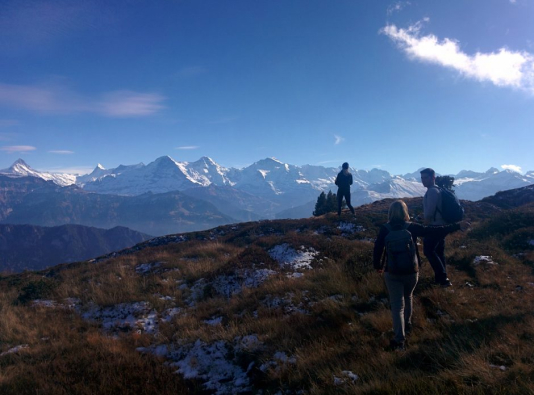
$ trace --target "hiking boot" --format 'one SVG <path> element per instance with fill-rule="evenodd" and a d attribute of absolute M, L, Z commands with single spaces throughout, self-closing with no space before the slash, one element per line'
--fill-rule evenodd
<path fill-rule="evenodd" d="M 446 279 L 440 282 L 440 286 L 443 288 L 447 288 L 452 286 L 452 282 L 447 278 Z"/>
<path fill-rule="evenodd" d="M 405 343 L 403 342 L 398 342 L 393 339 L 391 341 L 390 339 L 390 344 L 389 349 L 392 351 L 405 351 Z"/>

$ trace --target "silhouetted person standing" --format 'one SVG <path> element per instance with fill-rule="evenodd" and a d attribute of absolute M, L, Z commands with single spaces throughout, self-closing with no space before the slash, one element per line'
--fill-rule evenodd
<path fill-rule="evenodd" d="M 442 226 L 446 224 L 441 215 L 442 209 L 442 198 L 440 189 L 435 185 L 435 171 L 429 167 L 420 172 L 423 186 L 427 188 L 423 201 L 424 215 L 424 225 L 435 225 Z M 443 287 L 449 287 L 453 285 L 447 276 L 444 250 L 445 244 L 445 236 L 435 236 L 433 235 L 424 237 L 424 253 L 433 268 L 435 275 L 435 282 Z"/>
<path fill-rule="evenodd" d="M 345 198 L 346 203 L 352 214 L 356 214 L 351 204 L 350 187 L 353 183 L 353 179 L 352 175 L 349 171 L 349 165 L 346 161 L 342 166 L 342 171 L 339 172 L 336 178 L 335 183 L 338 187 L 337 197 L 338 205 L 338 216 L 342 215 L 341 214 L 341 210 L 343 198 Z"/>

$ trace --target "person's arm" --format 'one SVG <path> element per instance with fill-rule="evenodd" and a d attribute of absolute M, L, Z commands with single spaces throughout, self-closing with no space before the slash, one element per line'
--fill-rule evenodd
<path fill-rule="evenodd" d="M 428 225 L 433 223 L 438 204 L 439 197 L 440 191 L 436 188 L 429 188 L 426 194 L 426 204 L 424 208 L 424 225 Z"/>
<path fill-rule="evenodd" d="M 338 181 L 339 183 L 339 173 L 336 177 L 335 181 L 335 185 L 339 186 Z"/>
<path fill-rule="evenodd" d="M 426 226 L 414 223 L 411 223 L 408 229 L 413 236 L 418 237 L 433 236 L 440 237 L 444 237 L 450 233 L 454 232 L 461 229 L 460 223 L 458 223 L 442 226 Z"/>
<path fill-rule="evenodd" d="M 373 265 L 376 270 L 382 270 L 383 268 L 381 261 L 385 246 L 385 238 L 389 232 L 383 224 L 380 228 L 378 236 L 375 242 L 373 254 Z"/>
<path fill-rule="evenodd" d="M 350 184 L 348 185 L 352 185 L 353 183 L 353 177 L 351 173 L 350 176 Z"/>

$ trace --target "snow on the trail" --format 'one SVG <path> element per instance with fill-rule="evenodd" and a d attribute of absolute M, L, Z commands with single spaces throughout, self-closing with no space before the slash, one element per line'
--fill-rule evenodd
<path fill-rule="evenodd" d="M 312 269 L 311 263 L 319 253 L 312 248 L 307 248 L 302 245 L 298 251 L 291 247 L 286 243 L 275 246 L 268 251 L 270 256 L 279 263 L 281 267 L 294 270 L 299 269 Z"/>
<path fill-rule="evenodd" d="M 208 344 L 198 339 L 195 343 L 182 346 L 175 350 L 169 353 L 169 357 L 174 361 L 168 365 L 178 368 L 176 372 L 181 374 L 187 379 L 192 379 L 194 378 L 203 380 L 205 388 L 209 390 L 215 390 L 215 393 L 220 395 L 229 394 L 234 394 L 251 390 L 250 383 L 247 373 L 252 368 L 253 363 L 250 364 L 246 371 L 232 362 L 234 355 L 227 343 L 221 340 L 210 344 Z"/>
<path fill-rule="evenodd" d="M 22 350 L 25 349 L 29 348 L 29 345 L 27 344 L 22 344 L 9 349 L 7 351 L 0 353 L 0 356 L 2 356 L 10 354 L 17 353 Z"/>
<path fill-rule="evenodd" d="M 228 297 L 231 297 L 242 292 L 243 288 L 257 288 L 271 276 L 277 274 L 276 271 L 268 269 L 238 269 L 234 274 L 220 275 L 214 278 L 211 282 L 203 278 L 196 281 L 190 289 L 190 296 L 186 299 L 190 307 L 193 306 L 197 300 L 201 300 L 204 296 L 204 291 L 209 284 L 218 294 Z M 187 285 L 183 284 L 179 287 L 182 291 L 187 289 Z"/>
<path fill-rule="evenodd" d="M 93 304 L 86 311 L 82 312 L 82 318 L 92 321 L 99 321 L 104 329 L 108 330 L 119 329 L 139 329 L 148 333 L 153 333 L 157 332 L 157 322 L 158 318 L 157 313 L 148 302 L 144 302 L 125 303 L 119 304 L 109 307 L 104 308 Z"/>
<path fill-rule="evenodd" d="M 476 266 L 480 264 L 494 265 L 498 265 L 498 263 L 493 261 L 492 256 L 486 256 L 480 255 L 482 256 L 477 256 L 474 258 L 473 265 Z"/>
<path fill-rule="evenodd" d="M 350 234 L 358 232 L 363 232 L 366 230 L 363 226 L 359 225 L 349 222 L 340 222 L 338 229 L 342 231 L 344 233 L 348 233 Z"/>
<path fill-rule="evenodd" d="M 273 369 L 277 372 L 280 372 L 282 368 L 288 367 L 286 366 L 296 364 L 296 357 L 292 356 L 293 357 L 288 357 L 284 352 L 278 351 L 273 355 L 273 359 L 261 365 L 260 368 L 261 371 L 265 372 L 269 369 Z"/>

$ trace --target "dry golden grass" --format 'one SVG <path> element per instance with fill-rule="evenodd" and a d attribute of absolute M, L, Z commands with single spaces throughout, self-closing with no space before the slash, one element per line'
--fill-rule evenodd
<path fill-rule="evenodd" d="M 358 208 L 357 222 L 368 229 L 363 232 L 342 236 L 335 215 L 299 221 L 272 221 L 242 224 L 235 231 L 225 228 L 225 235 L 210 241 L 208 232 L 196 232 L 188 242 L 149 248 L 94 264 L 81 263 L 64 266 L 48 273 L 24 273 L 0 278 L 0 352 L 21 344 L 29 344 L 28 349 L 0 357 L 0 393 L 92 393 L 203 393 L 202 383 L 184 380 L 158 358 L 135 351 L 136 347 L 163 344 L 178 345 L 200 339 L 208 344 L 221 340 L 231 345 L 239 337 L 256 334 L 262 345 L 259 349 L 239 355 L 240 367 L 255 363 L 250 375 L 254 388 L 274 395 L 281 389 L 294 393 L 301 389 L 306 394 L 534 394 L 534 291 L 533 252 L 528 250 L 518 259 L 495 234 L 493 222 L 479 222 L 473 235 L 458 232 L 447 238 L 449 275 L 455 286 L 449 290 L 432 286 L 433 273 L 427 262 L 422 268 L 414 302 L 414 329 L 405 352 L 387 351 L 392 324 L 383 277 L 371 270 L 372 244 L 362 239 L 374 237 L 388 206 L 380 203 Z M 68 309 L 34 308 L 30 301 L 38 297 L 60 301 L 70 296 L 103 306 L 146 300 L 159 314 L 172 306 L 183 310 L 166 323 L 161 322 L 156 336 L 130 331 L 113 338 Z M 282 243 L 313 248 L 320 254 L 301 278 L 288 278 L 284 272 L 271 276 L 259 288 L 246 288 L 229 298 L 218 294 L 211 288 L 191 307 L 191 287 L 202 277 L 208 282 L 219 276 L 230 275 L 240 269 L 264 268 L 280 271 L 279 265 L 268 254 L 269 248 Z M 269 364 L 276 352 L 283 352 L 296 361 L 258 369 L 263 364 Z M 360 376 L 357 381 L 334 386 L 334 377 L 340 377 L 347 369 Z M 491 255 L 498 265 L 472 265 L 476 255 Z M 159 266 L 145 273 L 137 273 L 138 266 L 158 262 Z M 208 325 L 205 321 L 221 316 L 221 325 Z"/>

